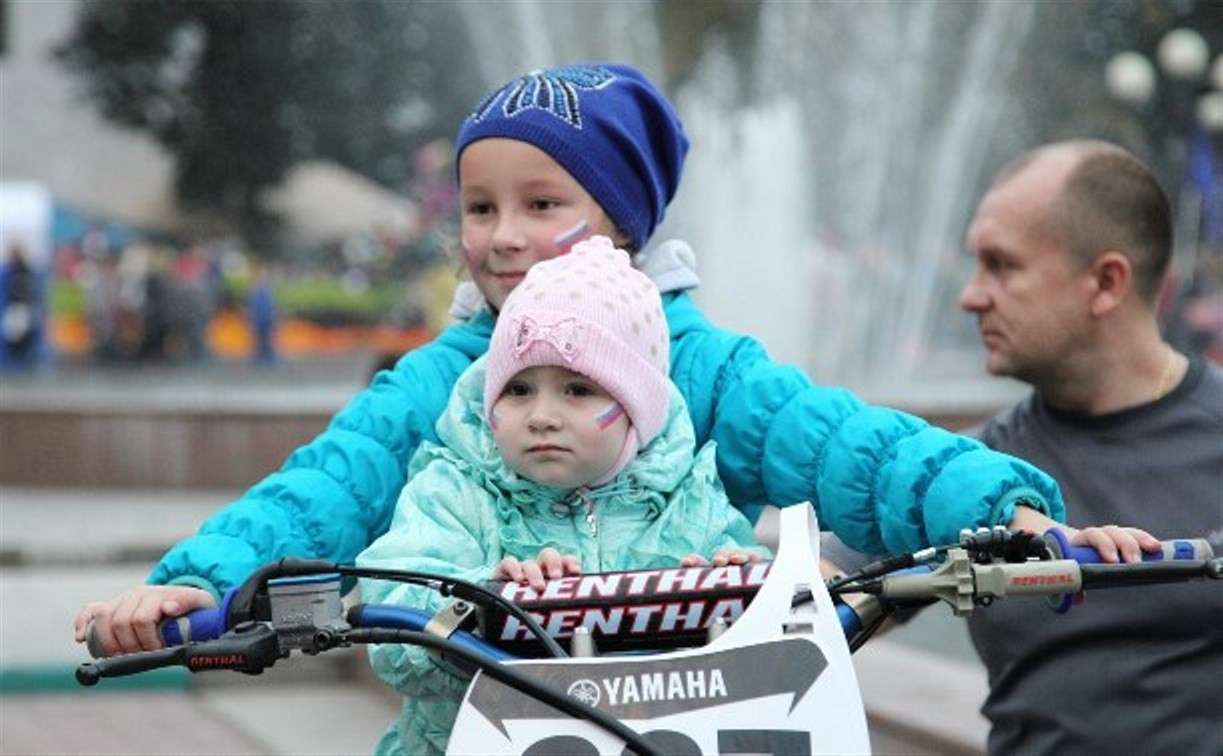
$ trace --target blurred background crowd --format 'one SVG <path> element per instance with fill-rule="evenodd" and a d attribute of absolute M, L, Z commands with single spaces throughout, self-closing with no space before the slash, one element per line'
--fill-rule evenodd
<path fill-rule="evenodd" d="M 443 326 L 456 272 L 441 248 L 442 222 L 453 212 L 453 191 L 447 167 L 449 147 L 441 140 L 418 148 L 415 196 L 383 200 L 391 212 L 362 232 L 323 231 L 277 255 L 251 246 L 240 233 L 195 238 L 170 230 L 134 226 L 112 219 L 86 215 L 55 200 L 43 186 L 27 183 L 5 183 L 7 246 L 0 274 L 0 300 L 4 309 L 4 344 L 0 364 L 15 371 L 47 366 L 197 365 L 216 360 L 249 361 L 271 366 L 282 360 L 372 356 L 371 369 L 423 342 Z M 50 256 L 31 259 L 30 241 L 50 239 Z"/>

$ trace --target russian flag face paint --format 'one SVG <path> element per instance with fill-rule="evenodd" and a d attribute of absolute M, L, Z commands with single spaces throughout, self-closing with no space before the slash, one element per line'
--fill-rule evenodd
<path fill-rule="evenodd" d="M 595 416 L 595 420 L 600 430 L 605 430 L 613 424 L 622 416 L 625 414 L 622 406 L 617 402 L 613 402 Z"/>
<path fill-rule="evenodd" d="M 562 254 L 567 252 L 571 249 L 573 245 L 585 238 L 588 234 L 589 225 L 586 220 L 582 220 L 574 226 L 558 235 L 554 240 L 556 247 Z"/>

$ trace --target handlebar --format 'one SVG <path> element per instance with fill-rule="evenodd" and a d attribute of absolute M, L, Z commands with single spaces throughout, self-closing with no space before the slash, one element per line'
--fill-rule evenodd
<path fill-rule="evenodd" d="M 1132 563 L 1104 563 L 1099 553 L 1090 546 L 1071 546 L 1062 530 L 1052 529 L 1039 538 L 995 529 L 962 534 L 960 546 L 945 549 L 945 560 L 936 567 L 926 565 L 882 575 L 873 575 L 869 565 L 863 572 L 866 577 L 856 576 L 838 581 L 837 593 L 865 593 L 889 604 L 925 604 L 940 600 L 950 605 L 955 614 L 962 617 L 1002 596 L 1039 595 L 1048 597 L 1052 610 L 1064 614 L 1074 604 L 1074 597 L 1088 587 L 1098 588 L 1183 581 L 1202 578 L 1219 579 L 1223 566 L 1223 559 L 1214 558 L 1209 542 L 1203 539 L 1178 539 L 1162 542 L 1159 551 L 1143 553 L 1143 561 Z"/>
<path fill-rule="evenodd" d="M 769 561 L 737 567 L 701 567 L 630 571 L 563 578 L 549 582 L 542 594 L 517 583 L 490 581 L 482 586 L 500 600 L 482 604 L 464 629 L 452 628 L 446 638 L 495 661 L 540 656 L 544 649 L 520 616 L 505 610 L 505 603 L 519 608 L 552 639 L 569 637 L 576 627 L 588 627 L 601 652 L 673 648 L 703 644 L 709 626 L 719 620 L 734 622 L 766 579 Z M 836 599 L 839 623 L 850 640 L 862 634 L 893 605 L 946 601 L 959 616 L 1004 595 L 1049 595 L 1056 611 L 1068 611 L 1074 595 L 1087 588 L 1218 577 L 1223 565 L 1205 539 L 1176 539 L 1163 542 L 1159 552 L 1145 553 L 1141 564 L 1104 564 L 1094 548 L 1071 546 L 1061 530 L 1051 530 L 1040 539 L 994 530 L 963 534 L 959 545 L 945 548 L 947 559 L 939 566 L 920 565 L 907 570 L 895 569 L 902 562 L 888 561 L 890 572 L 876 577 L 870 569 L 828 584 Z M 283 657 L 295 649 L 314 654 L 335 642 L 319 637 L 341 633 L 355 627 L 383 627 L 425 632 L 433 617 L 425 612 L 370 605 L 355 607 L 344 620 L 339 595 L 340 575 L 354 568 L 329 565 L 335 572 L 321 572 L 320 563 L 296 562 L 284 569 L 306 564 L 311 574 L 266 578 L 266 596 L 241 586 L 227 593 L 220 605 L 161 623 L 161 635 L 168 648 L 194 645 L 219 638 L 254 615 L 276 628 Z M 168 654 L 160 666 L 180 664 L 193 669 L 243 668 L 244 663 L 224 664 Z M 96 659 L 105 655 L 90 627 L 87 646 Z M 262 603 L 258 610 L 236 606 L 234 602 Z M 114 674 L 133 674 L 151 667 L 134 668 Z"/>

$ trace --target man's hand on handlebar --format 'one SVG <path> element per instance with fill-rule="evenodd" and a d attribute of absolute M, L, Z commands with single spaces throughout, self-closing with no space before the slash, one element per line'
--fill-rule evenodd
<path fill-rule="evenodd" d="M 1161 547 L 1160 541 L 1146 531 L 1136 528 L 1113 525 L 1095 526 L 1078 529 L 1059 523 L 1032 508 L 1021 506 L 1015 508 L 1015 515 L 1007 526 L 1010 531 L 1019 530 L 1038 535 L 1050 529 L 1059 529 L 1066 533 L 1072 546 L 1091 546 L 1099 552 L 1101 560 L 1106 563 L 1124 562 L 1129 563 L 1141 561 L 1142 552 L 1158 552 Z"/>
<path fill-rule="evenodd" d="M 196 609 L 215 606 L 215 601 L 208 591 L 188 586 L 162 586 L 142 585 L 131 589 L 107 601 L 89 603 L 80 609 L 74 621 L 76 643 L 86 643 L 89 623 L 93 621 L 95 641 L 104 647 L 109 656 L 163 648 L 163 643 L 159 631 L 160 621 L 180 616 Z"/>

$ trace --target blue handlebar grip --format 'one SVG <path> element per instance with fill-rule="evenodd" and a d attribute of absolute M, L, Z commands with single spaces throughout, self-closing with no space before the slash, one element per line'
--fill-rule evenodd
<path fill-rule="evenodd" d="M 163 621 L 160 626 L 161 637 L 166 647 L 184 645 L 193 642 L 215 639 L 224 632 L 224 611 L 219 607 L 209 607 L 192 611 L 186 615 Z"/>
<path fill-rule="evenodd" d="M 1200 559 L 1210 559 L 1213 555 L 1213 551 L 1208 541 L 1204 539 L 1175 539 L 1161 542 L 1161 550 L 1157 552 L 1142 552 L 1142 562 L 1171 560 L 1182 561 Z M 1047 531 L 1044 535 L 1056 558 L 1072 559 L 1081 564 L 1096 564 L 1102 561 L 1098 552 L 1091 546 L 1071 546 L 1064 531 L 1055 528 Z"/>
<path fill-rule="evenodd" d="M 226 625 L 230 606 L 237 591 L 236 587 L 226 593 L 219 606 L 197 609 L 181 617 L 163 621 L 159 627 L 162 639 L 166 647 L 217 639 L 229 629 Z"/>
<path fill-rule="evenodd" d="M 857 613 L 849 606 L 843 603 L 836 603 L 835 606 L 839 621 L 847 640 L 852 640 L 863 628 L 861 620 Z"/>
<path fill-rule="evenodd" d="M 185 645 L 191 639 L 191 626 L 193 621 L 204 624 L 204 618 L 197 616 L 207 612 L 214 612 L 216 608 L 208 608 L 194 611 L 184 616 L 163 621 L 160 625 L 159 632 L 164 645 L 169 646 Z"/>

